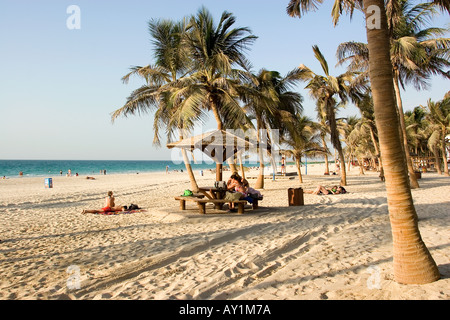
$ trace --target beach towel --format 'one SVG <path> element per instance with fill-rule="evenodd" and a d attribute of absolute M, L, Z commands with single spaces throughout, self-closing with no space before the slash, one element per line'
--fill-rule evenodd
<path fill-rule="evenodd" d="M 140 209 L 136 210 L 129 210 L 125 211 L 107 212 L 101 212 L 96 214 L 103 215 L 114 215 L 127 214 L 131 214 L 141 212 L 145 212 L 147 211 L 143 209 Z"/>

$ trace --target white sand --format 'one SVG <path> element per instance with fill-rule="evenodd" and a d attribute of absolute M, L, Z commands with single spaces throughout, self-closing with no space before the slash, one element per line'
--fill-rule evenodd
<path fill-rule="evenodd" d="M 384 185 L 373 171 L 359 177 L 357 167 L 349 171 L 347 194 L 330 196 L 305 195 L 305 206 L 288 207 L 287 188 L 300 186 L 297 179 L 265 179 L 264 200 L 257 211 L 250 211 L 244 215 L 216 214 L 199 215 L 194 204 L 188 203 L 186 211 L 182 212 L 173 197 L 191 187 L 186 173 L 95 176 L 97 180 L 87 180 L 83 177 L 55 177 L 52 190 L 44 188 L 44 178 L 23 178 L 0 180 L 0 212 L 2 219 L 0 227 L 0 299 L 268 299 L 433 299 L 448 300 L 450 296 L 449 200 L 450 178 L 424 172 L 420 181 L 421 188 L 412 191 L 420 220 L 419 224 L 422 236 L 440 269 L 443 279 L 427 285 L 399 285 L 392 278 L 392 243 Z M 103 205 L 107 190 L 114 190 L 118 204 L 137 203 L 148 212 L 112 216 L 81 214 L 82 209 L 100 209 Z M 319 184 L 331 185 L 339 183 L 339 176 L 322 176 L 323 170 L 319 165 L 308 165 L 308 176 L 304 177 L 303 189 L 312 189 Z M 208 172 L 201 178 L 196 171 L 199 185 L 211 185 L 216 177 Z M 296 171 L 290 166 L 287 171 Z"/>

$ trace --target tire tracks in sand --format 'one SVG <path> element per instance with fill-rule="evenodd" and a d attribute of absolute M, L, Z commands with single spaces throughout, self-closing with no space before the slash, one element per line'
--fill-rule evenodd
<path fill-rule="evenodd" d="M 172 252 L 168 252 L 124 264 L 114 270 L 110 270 L 103 276 L 83 282 L 83 289 L 73 292 L 74 298 L 83 299 L 101 298 L 102 292 L 108 297 L 124 297 L 156 299 L 232 299 L 240 294 L 244 288 L 255 286 L 271 275 L 282 270 L 291 261 L 297 259 L 320 245 L 329 238 L 371 216 L 373 212 L 379 210 L 379 203 L 368 198 L 359 198 L 359 205 L 363 204 L 363 209 L 348 213 L 344 207 L 339 208 L 339 200 L 321 199 L 321 204 L 309 205 L 300 208 L 287 208 L 281 212 L 276 212 L 259 216 L 257 221 L 245 226 L 210 234 L 205 239 L 204 235 Z M 152 280 L 153 276 L 165 274 L 163 281 Z M 317 218 L 317 212 L 321 212 L 323 216 Z M 190 279 L 190 281 L 176 281 L 178 279 Z M 245 218 L 256 220 L 256 216 Z"/>

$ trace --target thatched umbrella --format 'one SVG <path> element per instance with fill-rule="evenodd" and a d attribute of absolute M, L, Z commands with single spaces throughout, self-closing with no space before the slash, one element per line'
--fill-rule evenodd
<path fill-rule="evenodd" d="M 213 160 L 216 162 L 216 181 L 222 181 L 222 164 L 228 159 L 240 152 L 248 151 L 252 148 L 256 148 L 258 144 L 247 137 L 243 138 L 224 130 L 214 130 L 212 131 L 184 139 L 180 141 L 167 144 L 167 147 L 170 149 L 175 147 L 182 148 L 192 151 L 195 149 L 199 149 Z M 265 147 L 265 145 L 259 144 L 260 147 Z"/>

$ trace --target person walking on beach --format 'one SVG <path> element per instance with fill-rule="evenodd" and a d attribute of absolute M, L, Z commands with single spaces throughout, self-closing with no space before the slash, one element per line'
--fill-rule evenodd
<path fill-rule="evenodd" d="M 108 191 L 107 198 L 106 196 L 105 203 L 105 207 L 100 210 L 84 210 L 83 209 L 82 214 L 91 213 L 102 213 L 113 212 L 124 211 L 127 209 L 123 206 L 115 206 L 115 199 L 112 191 Z"/>
<path fill-rule="evenodd" d="M 282 175 L 286 175 L 286 168 L 285 157 L 283 156 L 281 160 L 281 173 Z"/>

